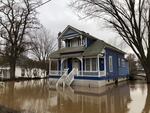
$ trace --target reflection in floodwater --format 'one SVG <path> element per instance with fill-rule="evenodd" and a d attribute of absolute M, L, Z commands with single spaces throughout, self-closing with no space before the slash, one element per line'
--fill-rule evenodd
<path fill-rule="evenodd" d="M 145 84 L 136 84 L 126 83 L 128 82 L 121 83 L 117 86 L 113 85 L 105 86 L 107 87 L 95 88 L 90 88 L 80 87 L 68 88 L 62 91 L 63 90 L 57 90 L 49 87 L 49 83 L 48 80 L 40 80 L 36 81 L 15 82 L 12 82 L 4 83 L 3 87 L 0 87 L 0 105 L 16 110 L 18 110 L 22 112 L 31 113 L 149 113 L 150 109 L 150 88 Z"/>
<path fill-rule="evenodd" d="M 150 111 L 150 87 L 147 87 L 147 95 L 144 108 L 142 113 L 149 113 Z"/>

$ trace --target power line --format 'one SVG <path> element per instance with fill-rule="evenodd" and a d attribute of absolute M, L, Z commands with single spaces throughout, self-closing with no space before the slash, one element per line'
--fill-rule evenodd
<path fill-rule="evenodd" d="M 44 5 L 53 0 L 48 0 L 39 5 L 33 8 L 34 9 L 35 9 Z"/>

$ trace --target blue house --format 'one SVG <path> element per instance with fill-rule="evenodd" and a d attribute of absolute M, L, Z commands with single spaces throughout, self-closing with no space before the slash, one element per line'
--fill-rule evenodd
<path fill-rule="evenodd" d="M 125 54 L 123 51 L 95 37 L 90 35 L 90 34 L 75 28 L 69 25 L 68 25 L 63 32 L 58 34 L 58 50 L 52 53 L 49 57 L 50 62 L 49 75 L 51 79 L 55 79 L 57 83 L 57 85 L 60 81 L 68 85 L 74 84 L 90 86 L 99 86 L 118 80 L 125 78 L 128 76 L 128 63 L 126 59 L 124 58 Z"/>

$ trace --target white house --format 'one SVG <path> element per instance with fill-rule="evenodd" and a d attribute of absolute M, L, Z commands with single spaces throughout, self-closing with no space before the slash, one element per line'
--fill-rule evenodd
<path fill-rule="evenodd" d="M 41 78 L 46 77 L 46 71 L 44 69 L 36 68 L 25 68 L 18 66 L 16 66 L 15 77 L 17 78 L 21 77 L 30 78 L 40 77 Z M 0 77 L 3 78 L 10 78 L 10 70 L 9 72 L 10 68 L 9 66 L 5 67 L 2 67 L 1 65 L 0 70 Z"/>

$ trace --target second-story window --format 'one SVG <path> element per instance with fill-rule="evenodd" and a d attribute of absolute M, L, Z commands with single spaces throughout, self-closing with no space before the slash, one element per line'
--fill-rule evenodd
<path fill-rule="evenodd" d="M 71 41 L 70 40 L 66 40 L 66 47 L 71 47 Z"/>
<path fill-rule="evenodd" d="M 71 40 L 72 47 L 78 47 L 78 39 L 75 38 Z"/>
<path fill-rule="evenodd" d="M 82 45 L 81 44 L 81 40 L 79 38 L 78 40 L 78 46 Z"/>

